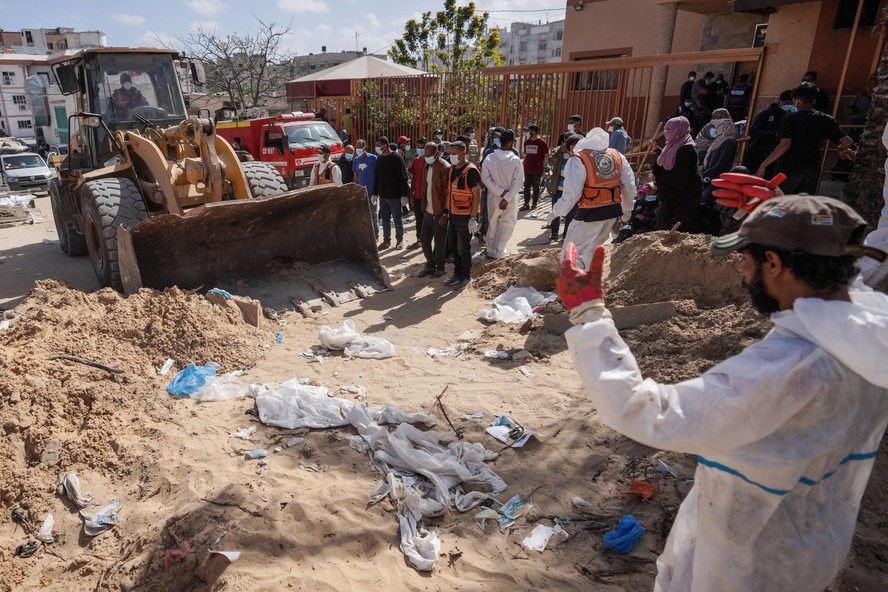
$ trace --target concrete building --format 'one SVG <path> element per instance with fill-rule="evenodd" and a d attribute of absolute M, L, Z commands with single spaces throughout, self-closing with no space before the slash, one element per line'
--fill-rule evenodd
<path fill-rule="evenodd" d="M 878 20 L 878 10 L 886 1 L 865 1 L 861 25 L 855 37 L 843 88 L 838 89 L 857 5 L 856 0 L 566 0 L 567 7 L 562 54 L 564 61 L 588 60 L 615 57 L 638 56 L 753 47 L 754 43 L 766 48 L 759 83 L 757 109 L 772 101 L 779 93 L 798 84 L 803 74 L 810 70 L 818 72 L 818 83 L 832 98 L 852 96 L 863 89 L 870 74 L 875 70 L 883 40 L 883 34 L 875 34 L 873 26 Z M 655 122 L 677 107 L 679 90 L 691 67 L 655 68 L 651 93 L 652 103 L 648 120 Z M 755 64 L 701 64 L 695 68 L 698 73 L 710 70 L 723 73 L 730 83 L 743 73 L 754 74 Z M 658 95 L 664 98 L 656 105 Z"/>
<path fill-rule="evenodd" d="M 100 31 L 86 31 L 78 32 L 71 28 L 59 27 L 52 29 L 22 29 L 18 31 L 5 31 L 0 28 L 0 42 L 2 42 L 2 52 L 13 51 L 20 53 L 42 53 L 94 47 L 106 47 L 107 43 L 105 33 Z"/>
<path fill-rule="evenodd" d="M 552 22 L 535 24 L 520 22 L 513 22 L 509 29 L 500 29 L 500 35 L 502 43 L 500 50 L 503 54 L 503 64 L 508 66 L 519 65 L 549 63 L 562 61 L 562 47 L 565 25 L 565 19 Z"/>
<path fill-rule="evenodd" d="M 48 144 L 63 144 L 68 142 L 68 115 L 75 110 L 72 98 L 60 94 L 51 71 L 51 64 L 64 59 L 78 49 L 107 46 L 105 34 L 97 31 L 77 32 L 68 28 L 50 29 L 24 29 L 16 32 L 0 31 L 0 39 L 3 45 L 0 55 L 0 133 L 32 140 L 44 139 Z M 26 90 L 26 82 L 30 77 L 37 86 L 32 85 L 38 93 L 30 96 Z"/>
<path fill-rule="evenodd" d="M 293 57 L 291 76 L 287 80 L 295 78 L 300 78 L 350 61 L 363 56 L 369 55 L 384 60 L 388 59 L 386 55 L 372 54 L 368 54 L 366 48 L 361 51 L 354 51 L 326 52 L 326 47 L 322 47 L 322 52 L 317 54 L 311 53 L 307 55 L 297 56 Z"/>

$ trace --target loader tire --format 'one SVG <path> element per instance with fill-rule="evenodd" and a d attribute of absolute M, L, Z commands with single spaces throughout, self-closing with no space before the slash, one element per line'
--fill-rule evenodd
<path fill-rule="evenodd" d="M 251 194 L 253 198 L 260 198 L 276 196 L 289 191 L 285 181 L 278 171 L 269 163 L 257 161 L 240 163 L 246 177 Z"/>
<path fill-rule="evenodd" d="M 119 178 L 107 178 L 86 183 L 81 190 L 81 195 L 84 217 L 84 233 L 96 276 L 101 286 L 123 291 L 118 258 L 117 230 L 120 225 L 130 228 L 143 221 L 149 219 L 145 204 L 137 188 L 129 179 Z"/>
<path fill-rule="evenodd" d="M 88 250 L 85 236 L 76 227 L 70 204 L 63 197 L 62 192 L 68 191 L 61 186 L 58 180 L 53 180 L 50 184 L 49 193 L 51 208 L 62 252 L 69 256 L 78 256 L 87 254 Z"/>

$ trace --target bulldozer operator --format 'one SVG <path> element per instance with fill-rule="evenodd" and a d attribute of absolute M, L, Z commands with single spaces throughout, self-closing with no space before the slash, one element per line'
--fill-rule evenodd
<path fill-rule="evenodd" d="M 138 88 L 133 87 L 131 75 L 125 72 L 120 75 L 120 80 L 121 88 L 116 89 L 112 94 L 111 109 L 115 118 L 123 118 L 127 116 L 128 111 L 138 107 L 150 105 L 147 100 Z"/>

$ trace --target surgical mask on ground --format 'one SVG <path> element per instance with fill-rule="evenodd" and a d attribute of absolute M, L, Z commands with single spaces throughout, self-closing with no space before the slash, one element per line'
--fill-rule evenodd
<path fill-rule="evenodd" d="M 717 131 L 714 127 L 710 129 L 709 133 L 712 138 L 715 138 L 717 135 Z"/>
<path fill-rule="evenodd" d="M 573 123 L 569 123 L 567 126 L 567 130 L 570 132 L 574 132 L 575 130 L 575 126 Z"/>
<path fill-rule="evenodd" d="M 499 138 L 495 138 L 494 141 L 494 145 L 498 148 L 502 147 L 501 146 L 501 141 Z"/>
<path fill-rule="evenodd" d="M 354 157 L 355 156 L 351 153 L 346 153 L 345 152 L 344 157 L 347 161 L 351 161 Z"/>
<path fill-rule="evenodd" d="M 384 150 L 383 151 L 383 147 L 376 146 L 375 150 L 377 154 L 378 155 L 382 155 Z"/>
<path fill-rule="evenodd" d="M 614 131 L 614 127 L 613 126 L 609 126 L 607 129 L 608 132 L 611 133 Z"/>
<path fill-rule="evenodd" d="M 425 162 L 430 165 L 434 163 L 436 159 L 436 156 L 426 156 L 425 158 Z"/>
<path fill-rule="evenodd" d="M 128 82 L 123 84 L 123 88 L 126 90 L 130 90 L 132 87 L 132 83 Z"/>
<path fill-rule="evenodd" d="M 452 165 L 458 165 L 460 162 L 460 156 L 458 155 L 451 154 L 450 156 L 449 154 L 449 159 Z"/>
<path fill-rule="evenodd" d="M 365 154 L 365 150 L 361 148 L 357 148 L 356 151 L 357 156 L 362 156 Z"/>
<path fill-rule="evenodd" d="M 788 105 L 784 105 L 782 106 L 783 110 L 787 112 L 794 113 L 798 111 L 797 107 L 795 107 L 795 105 L 790 104 Z"/>

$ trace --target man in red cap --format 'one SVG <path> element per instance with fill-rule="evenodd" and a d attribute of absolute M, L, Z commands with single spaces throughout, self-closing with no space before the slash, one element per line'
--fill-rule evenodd
<path fill-rule="evenodd" d="M 602 421 L 631 438 L 651 447 L 699 455 L 694 484 L 680 508 L 660 559 L 654 592 L 745 590 L 824 590 L 842 567 L 851 544 L 861 500 L 888 421 L 888 295 L 850 288 L 861 256 L 885 259 L 886 253 L 863 245 L 867 224 L 852 208 L 833 198 L 799 195 L 769 199 L 756 208 L 737 232 L 714 240 L 711 249 L 716 255 L 738 251 L 742 257 L 739 269 L 755 309 L 770 316 L 775 328 L 765 338 L 694 379 L 670 386 L 645 379 L 605 308 L 602 287 L 604 247 L 598 247 L 587 272 L 576 266 L 576 250 L 569 244 L 556 285 L 574 325 L 565 335 L 575 365 Z"/>

